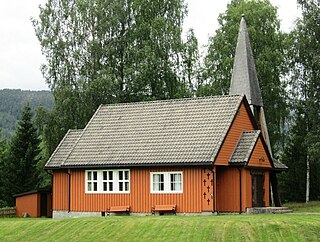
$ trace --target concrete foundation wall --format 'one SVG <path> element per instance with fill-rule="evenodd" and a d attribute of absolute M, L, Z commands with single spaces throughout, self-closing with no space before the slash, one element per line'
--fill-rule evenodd
<path fill-rule="evenodd" d="M 53 219 L 75 218 L 88 217 L 99 217 L 103 216 L 103 214 L 100 212 L 77 212 L 69 211 L 71 212 L 60 210 L 58 211 L 54 210 L 53 213 Z M 177 216 L 198 216 L 205 215 L 203 216 L 213 215 L 217 215 L 217 213 L 207 212 L 204 212 L 200 213 L 176 213 Z M 150 213 L 130 213 L 130 216 L 152 216 L 152 214 Z M 110 216 L 117 216 L 122 215 L 126 216 L 126 213 L 110 213 Z M 167 213 L 164 215 L 173 215 L 173 213 Z M 108 216 L 106 212 L 105 214 L 104 212 L 104 216 Z M 156 213 L 156 216 L 159 216 L 159 213 Z"/>
<path fill-rule="evenodd" d="M 77 212 L 69 211 L 71 212 L 60 210 L 58 211 L 54 210 L 52 215 L 53 219 L 73 218 L 88 217 L 97 217 L 101 216 L 101 212 Z"/>

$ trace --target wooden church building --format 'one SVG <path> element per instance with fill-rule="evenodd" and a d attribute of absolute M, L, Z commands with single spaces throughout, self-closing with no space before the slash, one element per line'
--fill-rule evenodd
<path fill-rule="evenodd" d="M 148 214 L 172 212 L 179 214 L 191 213 L 196 214 L 218 212 L 245 212 L 248 208 L 270 206 L 270 179 L 275 173 L 287 169 L 281 163 L 273 161 L 263 109 L 263 105 L 245 21 L 242 17 L 239 32 L 230 91 L 230 95 L 120 104 L 101 105 L 83 130 L 69 130 L 45 166 L 53 175 L 53 217 L 103 216 L 113 212 L 124 212 L 132 214 Z"/>

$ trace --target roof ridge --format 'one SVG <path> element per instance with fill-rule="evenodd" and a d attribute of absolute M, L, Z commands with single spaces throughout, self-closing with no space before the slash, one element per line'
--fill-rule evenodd
<path fill-rule="evenodd" d="M 243 94 L 232 94 L 228 95 L 223 95 L 209 96 L 195 97 L 181 98 L 169 99 L 153 100 L 147 101 L 129 102 L 119 103 L 103 104 L 99 105 L 103 107 L 110 106 L 121 106 L 143 104 L 159 103 L 172 102 L 181 102 L 191 100 L 197 100 L 210 99 L 225 98 L 238 97 L 242 97 L 245 95 Z"/>

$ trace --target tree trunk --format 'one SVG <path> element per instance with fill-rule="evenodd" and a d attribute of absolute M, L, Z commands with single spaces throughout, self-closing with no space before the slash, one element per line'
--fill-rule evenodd
<path fill-rule="evenodd" d="M 309 155 L 307 155 L 307 165 L 306 180 L 306 203 L 310 202 L 309 201 L 310 185 L 310 168 Z"/>

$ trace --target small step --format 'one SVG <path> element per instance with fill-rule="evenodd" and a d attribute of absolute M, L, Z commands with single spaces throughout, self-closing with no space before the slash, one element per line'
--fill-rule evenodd
<path fill-rule="evenodd" d="M 255 207 L 253 208 L 247 208 L 247 214 L 280 214 L 290 213 L 294 212 L 286 207 Z"/>

